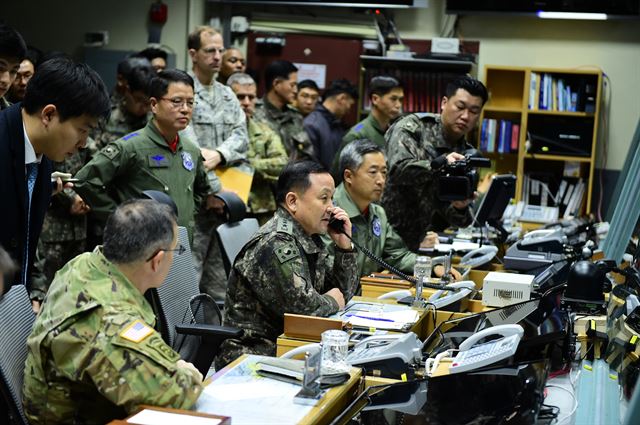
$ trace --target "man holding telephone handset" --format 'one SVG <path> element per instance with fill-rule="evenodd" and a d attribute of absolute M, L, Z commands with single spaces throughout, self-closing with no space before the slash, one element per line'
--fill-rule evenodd
<path fill-rule="evenodd" d="M 345 306 L 354 294 L 359 282 L 356 261 L 356 253 L 350 240 L 352 226 L 348 214 L 340 208 L 333 206 L 332 200 L 335 189 L 333 178 L 321 165 L 310 161 L 289 163 L 279 176 L 276 191 L 277 212 L 252 238 L 243 248 L 236 258 L 228 282 L 224 314 L 224 325 L 245 329 L 242 338 L 226 340 L 222 345 L 215 364 L 218 371 L 243 353 L 275 356 L 276 352 L 276 339 L 284 330 L 284 314 L 289 313 L 319 316 L 329 316 Z M 320 237 L 327 233 L 335 246 L 336 255 L 333 262 Z M 330 223 L 331 219 L 343 221 L 341 231 L 336 230 Z"/>

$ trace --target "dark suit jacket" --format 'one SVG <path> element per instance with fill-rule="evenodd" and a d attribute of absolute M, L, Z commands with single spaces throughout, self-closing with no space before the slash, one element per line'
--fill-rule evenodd
<path fill-rule="evenodd" d="M 28 201 L 25 168 L 24 135 L 20 104 L 16 104 L 0 112 L 0 203 L 0 243 L 17 263 L 22 266 L 26 235 Z M 29 253 L 28 276 L 27 280 L 29 284 L 35 257 L 37 244 L 43 223 L 45 214 L 49 205 L 52 188 L 50 176 L 52 172 L 52 162 L 44 156 L 38 170 L 38 175 L 32 197 L 28 247 Z M 15 283 L 19 283 L 22 270 L 16 274 L 14 282 L 5 282 L 5 286 Z"/>

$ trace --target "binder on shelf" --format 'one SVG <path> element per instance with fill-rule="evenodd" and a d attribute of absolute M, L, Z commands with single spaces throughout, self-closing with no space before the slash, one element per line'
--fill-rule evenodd
<path fill-rule="evenodd" d="M 510 147 L 510 152 L 517 152 L 518 150 L 519 139 L 520 129 L 520 125 L 515 123 L 512 126 L 511 140 Z"/>

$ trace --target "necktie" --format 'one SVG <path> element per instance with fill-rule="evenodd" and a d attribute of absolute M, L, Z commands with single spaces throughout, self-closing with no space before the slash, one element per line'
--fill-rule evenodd
<path fill-rule="evenodd" d="M 38 167 L 39 163 L 32 163 L 26 164 L 26 179 L 28 194 L 27 222 L 26 231 L 26 237 L 24 247 L 22 274 L 22 282 L 25 286 L 27 282 L 28 257 L 29 253 L 29 231 L 31 215 L 31 204 L 32 196 L 38 173 Z"/>

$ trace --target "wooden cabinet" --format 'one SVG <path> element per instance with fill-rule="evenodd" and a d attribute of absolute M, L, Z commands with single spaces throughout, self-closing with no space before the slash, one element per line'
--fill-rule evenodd
<path fill-rule="evenodd" d="M 567 206 L 565 199 L 569 190 L 581 190 L 584 194 L 575 206 L 575 213 L 582 214 L 590 212 L 594 175 L 602 82 L 602 70 L 485 66 L 485 82 L 490 94 L 489 100 L 483 109 L 477 139 L 478 145 L 492 161 L 497 173 L 514 172 L 518 177 L 515 200 L 535 205 L 559 206 L 561 219 Z M 518 131 L 517 136 L 513 130 L 515 126 Z M 535 187 L 530 184 L 533 179 Z"/>

